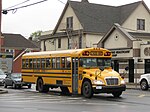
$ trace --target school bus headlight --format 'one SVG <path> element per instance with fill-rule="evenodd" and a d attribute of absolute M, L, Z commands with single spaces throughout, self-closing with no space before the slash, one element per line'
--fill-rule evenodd
<path fill-rule="evenodd" d="M 123 80 L 121 80 L 121 84 L 125 84 L 125 81 Z"/>
<path fill-rule="evenodd" d="M 93 84 L 100 85 L 104 84 L 104 82 L 100 80 L 93 80 Z"/>

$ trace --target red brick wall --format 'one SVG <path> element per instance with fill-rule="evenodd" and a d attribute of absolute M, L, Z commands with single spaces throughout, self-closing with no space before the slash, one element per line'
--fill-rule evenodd
<path fill-rule="evenodd" d="M 21 56 L 14 62 L 13 63 L 13 68 L 12 72 L 15 73 L 20 73 L 21 71 Z M 15 57 L 19 55 L 19 52 L 20 54 L 22 50 L 15 50 Z"/>
<path fill-rule="evenodd" d="M 21 73 L 21 65 L 22 61 L 21 63 L 21 57 L 20 57 L 14 62 L 13 63 L 13 73 Z"/>

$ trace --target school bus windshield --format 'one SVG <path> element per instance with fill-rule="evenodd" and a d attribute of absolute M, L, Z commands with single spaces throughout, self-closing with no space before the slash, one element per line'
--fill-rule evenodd
<path fill-rule="evenodd" d="M 111 59 L 109 58 L 80 58 L 80 67 L 111 67 Z"/>

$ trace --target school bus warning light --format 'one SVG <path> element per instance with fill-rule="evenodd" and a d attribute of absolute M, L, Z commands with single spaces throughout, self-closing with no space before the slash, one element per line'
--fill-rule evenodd
<path fill-rule="evenodd" d="M 81 54 L 84 56 L 89 56 L 89 51 L 86 51 Z"/>
<path fill-rule="evenodd" d="M 104 56 L 111 56 L 111 52 L 106 52 L 105 51 Z"/>

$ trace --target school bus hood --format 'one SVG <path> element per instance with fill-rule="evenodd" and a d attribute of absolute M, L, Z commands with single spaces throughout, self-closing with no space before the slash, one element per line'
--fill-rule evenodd
<path fill-rule="evenodd" d="M 102 71 L 99 69 L 86 69 L 82 71 L 86 74 L 93 75 L 95 76 L 96 75 L 99 77 L 116 77 L 120 76 L 120 74 L 112 69 L 111 68 L 109 69 L 105 69 Z"/>

